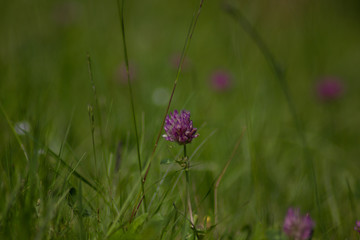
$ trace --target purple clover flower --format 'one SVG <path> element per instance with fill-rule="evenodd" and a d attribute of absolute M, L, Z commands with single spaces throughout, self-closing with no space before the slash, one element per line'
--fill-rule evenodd
<path fill-rule="evenodd" d="M 318 83 L 316 88 L 317 94 L 320 99 L 324 101 L 329 101 L 334 100 L 339 98 L 343 93 L 344 88 L 342 82 L 338 79 L 334 77 L 325 77 Z"/>
<path fill-rule="evenodd" d="M 360 233 L 360 221 L 358 221 L 360 220 L 356 221 L 356 226 L 355 224 L 354 230 Z"/>
<path fill-rule="evenodd" d="M 231 76 L 227 71 L 221 70 L 216 70 L 211 76 L 211 84 L 213 89 L 220 92 L 225 91 L 229 89 L 231 85 L 231 81 L 232 77 Z"/>
<path fill-rule="evenodd" d="M 286 235 L 295 240 L 305 240 L 311 238 L 313 231 L 314 225 L 315 225 L 313 221 L 310 217 L 309 214 L 304 215 L 306 216 L 301 216 L 300 213 L 299 209 L 297 209 L 289 208 L 283 224 L 283 229 Z"/>
<path fill-rule="evenodd" d="M 181 145 L 184 145 L 189 143 L 195 138 L 199 136 L 199 134 L 196 134 L 197 128 L 193 128 L 193 123 L 190 119 L 190 112 L 183 109 L 179 115 L 178 110 L 174 110 L 174 112 L 167 116 L 165 120 L 164 131 L 165 129 L 166 134 L 162 135 L 167 141 L 176 142 Z"/>

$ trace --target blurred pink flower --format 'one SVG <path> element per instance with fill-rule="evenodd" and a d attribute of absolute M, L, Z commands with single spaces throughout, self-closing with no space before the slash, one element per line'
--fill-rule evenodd
<path fill-rule="evenodd" d="M 319 81 L 316 87 L 316 92 L 320 100 L 327 101 L 335 100 L 342 96 L 344 90 L 344 86 L 343 84 L 338 78 L 334 77 L 326 77 Z"/>
<path fill-rule="evenodd" d="M 360 233 L 360 221 L 356 221 L 356 226 L 355 224 L 354 230 Z"/>
<path fill-rule="evenodd" d="M 122 84 L 127 84 L 127 73 L 126 66 L 125 62 L 122 62 L 118 67 L 116 71 L 115 76 L 116 81 Z M 129 64 L 129 69 L 130 81 L 134 81 L 136 77 L 136 72 L 134 64 L 130 63 Z"/>
<path fill-rule="evenodd" d="M 178 69 L 181 59 L 181 54 L 177 53 L 174 53 L 170 58 L 170 63 L 173 69 Z M 191 62 L 188 57 L 185 56 L 182 66 L 182 71 L 187 71 L 189 70 L 191 66 Z"/>
<path fill-rule="evenodd" d="M 232 78 L 230 74 L 226 71 L 222 70 L 216 70 L 211 76 L 211 85 L 214 90 L 219 91 L 224 91 L 228 90 L 231 86 Z"/>
<path fill-rule="evenodd" d="M 303 215 L 301 215 L 299 210 L 298 208 L 294 209 L 293 208 L 289 208 L 283 224 L 283 229 L 286 235 L 295 240 L 306 240 L 310 238 L 311 238 L 313 231 L 315 225 L 309 214 Z"/>

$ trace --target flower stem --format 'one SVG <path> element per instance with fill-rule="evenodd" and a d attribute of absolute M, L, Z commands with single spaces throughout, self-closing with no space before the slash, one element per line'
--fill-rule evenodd
<path fill-rule="evenodd" d="M 186 194 L 185 211 L 185 218 L 187 214 L 187 207 L 189 208 L 190 220 L 192 224 L 194 223 L 193 220 L 192 208 L 191 204 L 190 195 L 190 175 L 189 171 L 190 165 L 189 159 L 187 159 L 186 149 L 186 145 L 184 145 L 184 158 L 186 161 L 186 165 L 184 171 L 185 169 L 186 181 Z"/>

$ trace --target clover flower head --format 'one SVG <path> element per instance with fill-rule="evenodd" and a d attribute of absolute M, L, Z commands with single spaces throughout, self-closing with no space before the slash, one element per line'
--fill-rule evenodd
<path fill-rule="evenodd" d="M 286 235 L 295 240 L 305 240 L 311 238 L 313 232 L 314 224 L 313 220 L 310 217 L 308 213 L 304 216 L 300 215 L 300 213 L 299 209 L 297 209 L 289 208 L 283 224 L 283 229 Z"/>
<path fill-rule="evenodd" d="M 193 123 L 191 119 L 190 121 L 190 112 L 185 110 L 182 110 L 180 114 L 177 110 L 174 110 L 174 112 L 167 116 L 165 120 L 164 131 L 165 129 L 166 134 L 162 135 L 167 141 L 176 142 L 181 145 L 184 145 L 189 143 L 195 138 L 199 136 L 200 135 L 195 132 L 197 132 L 197 128 L 193 128 Z"/>

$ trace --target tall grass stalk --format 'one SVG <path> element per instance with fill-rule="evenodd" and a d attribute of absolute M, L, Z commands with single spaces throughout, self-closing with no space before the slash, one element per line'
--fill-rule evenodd
<path fill-rule="evenodd" d="M 283 69 L 282 68 L 273 55 L 263 39 L 251 24 L 241 12 L 233 7 L 229 5 L 224 6 L 225 11 L 239 23 L 242 28 L 250 37 L 259 49 L 272 69 L 279 83 L 284 94 L 290 111 L 295 123 L 297 132 L 299 136 L 302 146 L 304 156 L 307 161 L 307 165 L 310 170 L 310 177 L 313 184 L 315 201 L 317 208 L 320 222 L 322 222 L 321 219 L 320 200 L 317 183 L 317 179 L 316 175 L 315 168 L 312 156 L 309 151 L 308 143 L 304 134 L 304 128 L 296 110 L 295 104 L 293 102 Z"/>
<path fill-rule="evenodd" d="M 139 170 L 141 186 L 142 194 L 143 195 L 141 199 L 144 203 L 145 212 L 147 212 L 147 209 L 145 193 L 145 188 L 144 186 L 145 182 L 142 177 L 142 166 L 140 152 L 139 139 L 137 125 L 135 110 L 133 93 L 131 83 L 129 69 L 129 65 L 127 49 L 126 42 L 125 28 L 124 19 L 124 4 L 125 0 L 121 0 L 121 7 L 120 4 L 119 0 L 117 2 L 121 26 L 122 40 L 123 45 L 125 62 L 126 68 L 126 72 L 128 85 L 130 98 L 132 114 L 135 133 L 136 139 L 137 153 Z"/>
<path fill-rule="evenodd" d="M 102 127 L 102 117 L 98 99 L 96 88 L 93 75 L 92 65 L 92 61 L 89 53 L 87 53 L 88 70 L 92 88 L 94 100 L 94 102 L 93 109 L 95 106 L 96 116 L 97 114 L 99 133 L 100 133 L 101 145 L 102 149 L 104 146 L 104 135 Z M 104 167 L 108 182 L 109 180 L 110 179 L 108 171 L 106 169 L 108 165 L 107 158 L 105 157 L 103 157 L 105 163 L 105 167 Z M 95 148 L 95 144 L 94 146 L 93 144 L 94 150 Z M 95 126 L 95 121 L 94 123 L 94 128 Z M 94 144 L 94 140 L 93 143 Z"/>
<path fill-rule="evenodd" d="M 99 129 L 101 139 L 101 143 L 103 146 L 104 142 L 104 137 L 102 129 L 102 118 L 97 95 L 96 88 L 93 75 L 92 67 L 92 63 L 91 58 L 89 53 L 87 53 L 87 57 L 88 67 L 89 77 L 91 82 L 94 99 L 96 111 L 97 115 L 98 115 Z"/>
<path fill-rule="evenodd" d="M 88 112 L 90 124 L 91 132 L 92 142 L 93 152 L 95 164 L 95 176 L 97 181 L 99 180 L 98 177 L 98 172 L 97 159 L 96 154 L 95 139 L 94 135 L 95 125 L 95 121 L 94 117 L 93 108 L 91 105 L 88 105 Z"/>

